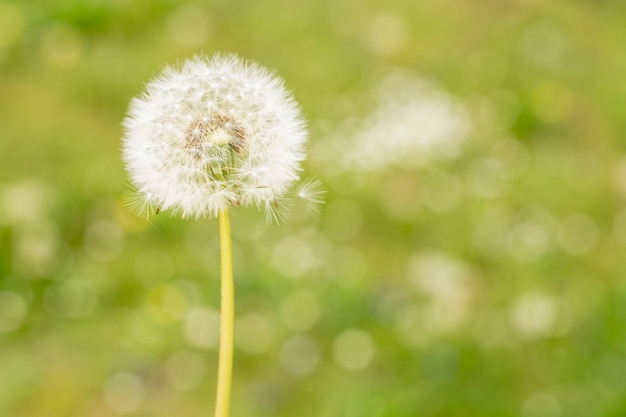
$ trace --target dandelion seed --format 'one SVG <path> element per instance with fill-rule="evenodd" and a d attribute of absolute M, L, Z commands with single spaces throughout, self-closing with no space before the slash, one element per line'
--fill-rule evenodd
<path fill-rule="evenodd" d="M 319 180 L 313 178 L 309 178 L 301 183 L 298 187 L 296 194 L 306 205 L 309 210 L 314 213 L 319 213 L 324 202 L 326 194 L 326 191 Z"/>
<path fill-rule="evenodd" d="M 293 199 L 288 196 L 284 196 L 280 198 L 273 201 L 267 201 L 263 207 L 267 223 L 278 224 L 285 220 L 287 217 L 293 204 Z"/>
<path fill-rule="evenodd" d="M 130 199 L 129 205 L 133 211 L 143 214 L 150 213 L 154 207 L 179 213 L 184 217 L 216 217 L 220 211 L 240 205 L 255 205 L 273 213 L 283 213 L 287 207 L 282 207 L 285 195 L 299 178 L 300 164 L 304 157 L 303 147 L 307 138 L 304 121 L 298 106 L 281 80 L 256 64 L 245 61 L 233 55 L 218 55 L 212 58 L 195 57 L 178 68 L 169 67 L 147 85 L 144 94 L 133 100 L 124 123 L 123 158 L 137 194 Z M 280 218 L 284 216 L 272 214 L 271 218 Z M 277 202 L 282 206 L 277 210 L 275 206 Z"/>
<path fill-rule="evenodd" d="M 142 195 L 135 190 L 125 192 L 122 198 L 123 203 L 127 208 L 128 210 L 137 215 L 147 219 L 154 215 L 159 214 L 160 208 L 154 204 L 150 194 L 146 195 Z"/>

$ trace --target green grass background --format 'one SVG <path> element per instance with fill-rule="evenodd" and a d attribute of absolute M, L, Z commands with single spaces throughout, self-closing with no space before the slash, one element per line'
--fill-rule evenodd
<path fill-rule="evenodd" d="M 572 417 L 626 416 L 626 210 L 626 140 L 626 3 L 609 0 L 509 0 L 451 1 L 295 0 L 182 2 L 171 0 L 0 1 L 0 415 L 10 417 L 206 416 L 212 414 L 217 357 L 212 326 L 219 303 L 217 222 L 184 221 L 162 212 L 149 223 L 128 213 L 121 197 L 128 184 L 120 156 L 121 123 L 129 101 L 165 65 L 198 53 L 235 52 L 277 71 L 293 91 L 310 123 L 311 154 L 305 170 L 325 183 L 328 200 L 320 215 L 307 214 L 297 205 L 287 223 L 269 227 L 254 209 L 233 211 L 238 329 L 231 416 L 405 417 L 472 416 Z M 435 83 L 465 107 L 473 129 L 456 157 L 431 160 L 418 167 L 389 165 L 372 173 L 343 169 L 326 143 L 351 157 L 346 123 L 362 121 L 378 106 L 372 92 L 383 75 L 398 67 Z M 433 197 L 453 202 L 433 210 Z"/>

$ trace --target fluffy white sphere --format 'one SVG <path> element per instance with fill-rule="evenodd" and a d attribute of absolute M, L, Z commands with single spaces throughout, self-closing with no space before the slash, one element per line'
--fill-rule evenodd
<path fill-rule="evenodd" d="M 221 211 L 235 206 L 254 204 L 271 210 L 299 177 L 300 163 L 304 158 L 303 148 L 307 138 L 305 124 L 299 108 L 280 78 L 255 63 L 247 62 L 233 55 L 217 55 L 211 58 L 197 56 L 187 61 L 179 68 L 169 67 L 147 85 L 144 93 L 131 101 L 129 112 L 124 122 L 123 158 L 131 180 L 139 193 L 143 206 L 178 212 L 184 217 L 214 217 Z"/>

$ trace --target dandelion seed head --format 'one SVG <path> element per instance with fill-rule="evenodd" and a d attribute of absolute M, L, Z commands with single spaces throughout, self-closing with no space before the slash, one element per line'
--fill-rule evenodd
<path fill-rule="evenodd" d="M 219 211 L 240 205 L 275 206 L 299 178 L 300 163 L 304 158 L 303 148 L 307 138 L 305 123 L 298 106 L 280 79 L 257 64 L 245 61 L 233 55 L 217 55 L 211 58 L 196 56 L 179 67 L 168 67 L 146 86 L 144 93 L 131 101 L 128 115 L 124 121 L 123 158 L 131 180 L 137 191 L 149 204 L 143 205 L 136 203 L 145 212 L 148 205 L 179 213 L 184 217 L 215 217 Z"/>

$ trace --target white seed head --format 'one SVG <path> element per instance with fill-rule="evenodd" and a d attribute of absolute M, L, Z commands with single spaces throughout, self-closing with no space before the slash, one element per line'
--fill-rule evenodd
<path fill-rule="evenodd" d="M 197 56 L 187 61 L 179 68 L 168 67 L 147 85 L 144 93 L 131 101 L 129 112 L 124 122 L 123 157 L 131 181 L 147 204 L 133 203 L 142 210 L 154 206 L 161 210 L 171 209 L 185 217 L 215 217 L 219 211 L 240 205 L 254 204 L 269 210 L 278 206 L 291 186 L 299 177 L 300 163 L 304 158 L 304 147 L 307 137 L 304 121 L 298 106 L 280 79 L 255 63 L 245 61 L 234 55 L 217 55 L 211 58 Z"/>

